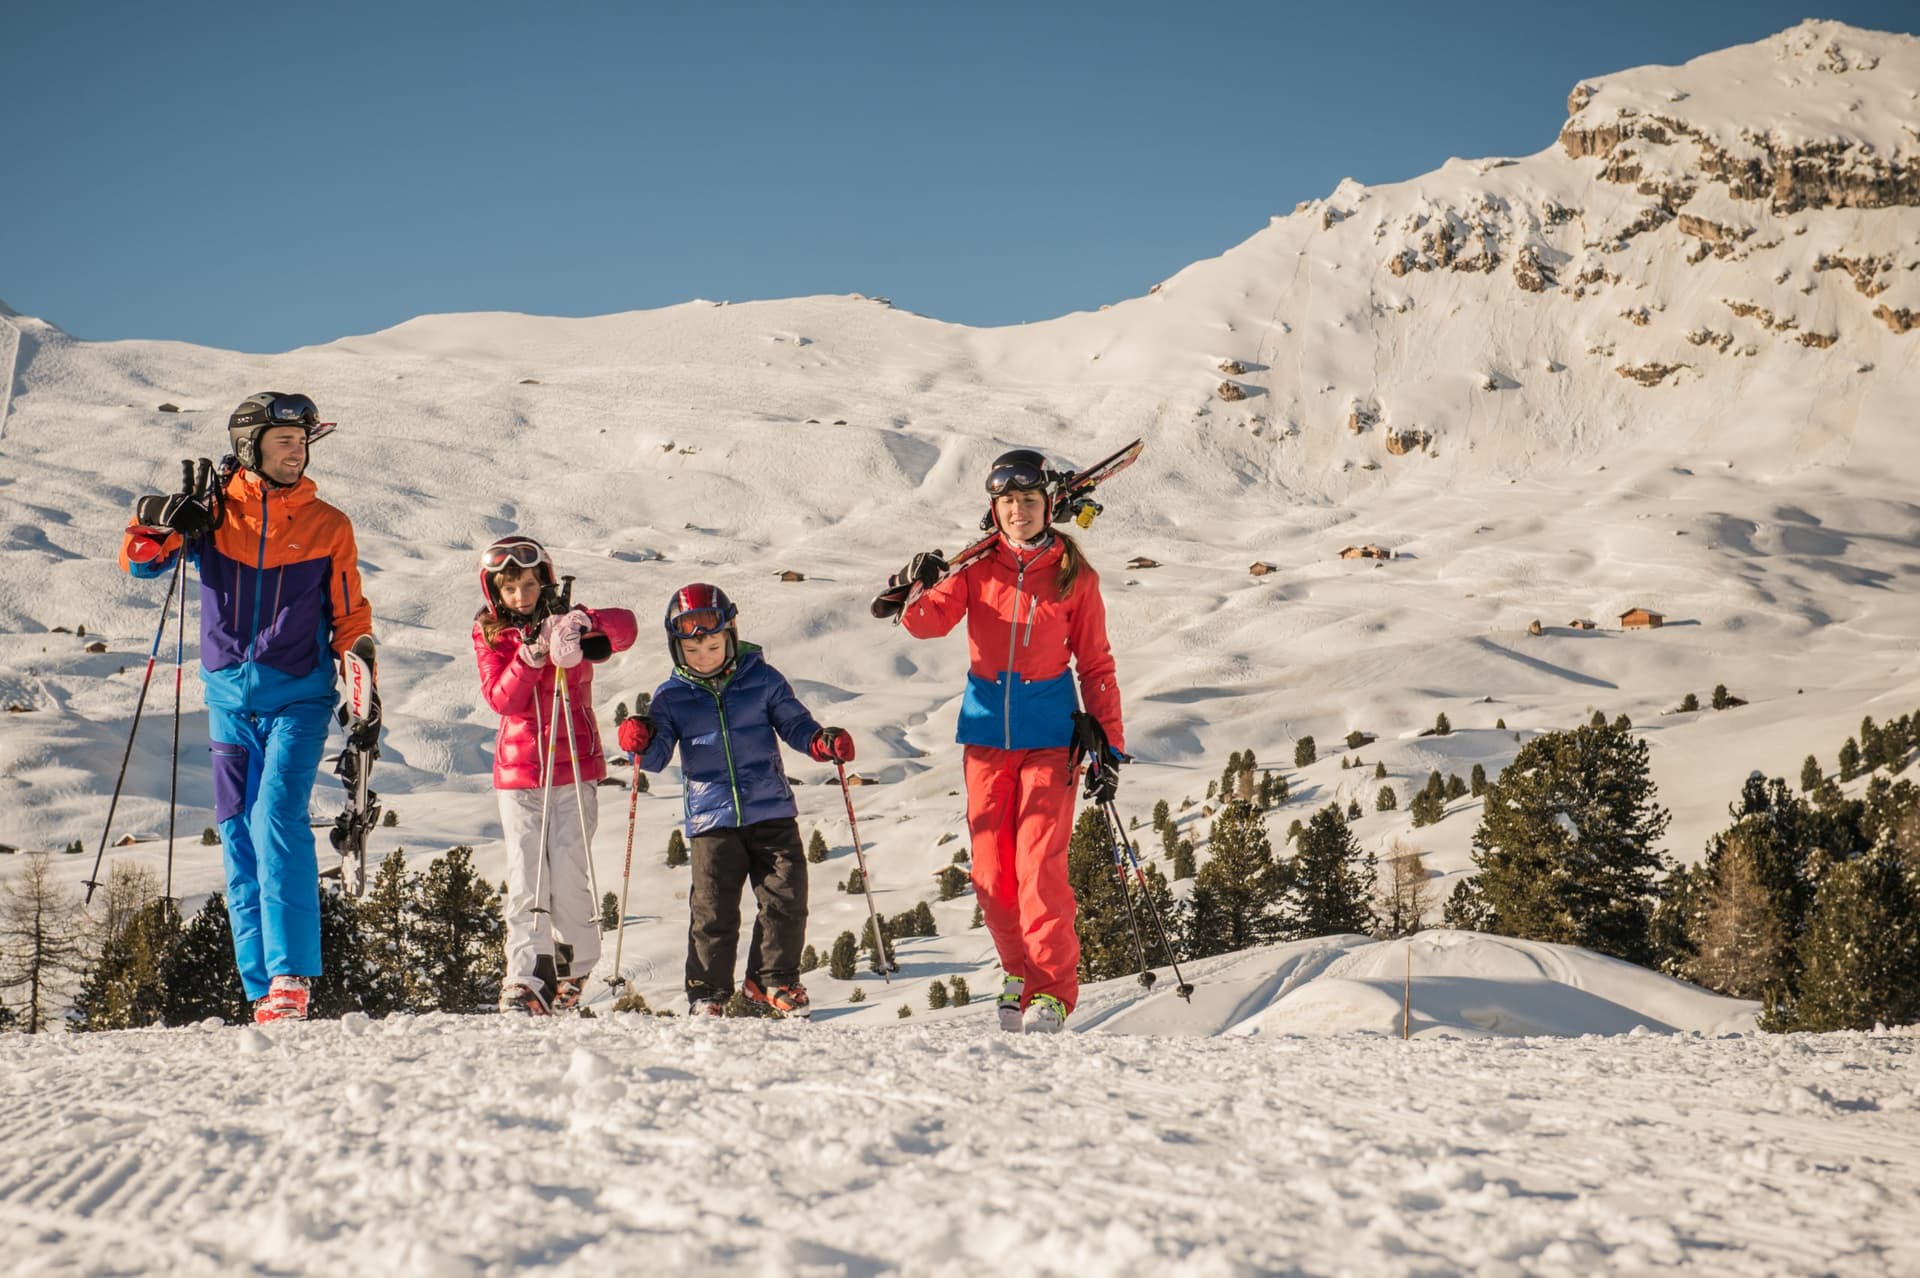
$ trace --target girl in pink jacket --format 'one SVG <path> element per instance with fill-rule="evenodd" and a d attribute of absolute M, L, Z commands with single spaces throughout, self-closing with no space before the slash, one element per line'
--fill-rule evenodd
<path fill-rule="evenodd" d="M 521 536 L 494 541 L 481 556 L 480 581 L 487 605 L 477 614 L 473 636 L 483 696 L 501 718 L 492 769 L 507 850 L 506 961 L 500 1005 L 502 1012 L 537 1015 L 574 1008 L 600 955 L 598 912 L 587 862 L 598 815 L 597 784 L 607 772 L 592 706 L 593 663 L 631 646 L 638 630 L 630 610 L 576 608 L 553 616 L 545 604 L 556 581 L 552 560 L 540 543 Z M 556 682 L 564 677 L 572 722 L 553 723 Z M 553 742 L 546 847 L 540 842 L 549 737 Z"/>

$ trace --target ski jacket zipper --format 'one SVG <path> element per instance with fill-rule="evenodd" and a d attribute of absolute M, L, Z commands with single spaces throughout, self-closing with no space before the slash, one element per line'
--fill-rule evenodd
<path fill-rule="evenodd" d="M 1003 740 L 1005 749 L 1011 750 L 1011 694 L 1014 681 L 1017 677 L 1014 667 L 1015 650 L 1019 632 L 1019 604 L 1027 563 L 1016 553 L 1017 571 L 1015 584 L 1016 594 L 1013 625 L 1010 629 L 1009 650 L 1005 671 L 1006 681 L 1003 703 Z"/>
<path fill-rule="evenodd" d="M 708 691 L 714 696 L 720 727 L 720 732 L 729 775 L 729 784 L 736 817 L 736 827 L 744 824 L 743 815 L 730 743 L 730 734 L 725 713 L 722 693 L 709 687 Z"/>

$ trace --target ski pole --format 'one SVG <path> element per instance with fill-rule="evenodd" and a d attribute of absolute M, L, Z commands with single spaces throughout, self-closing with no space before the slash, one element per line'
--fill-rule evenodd
<path fill-rule="evenodd" d="M 556 681 L 555 692 L 550 704 L 546 748 L 542 769 L 542 793 L 539 841 L 539 859 L 537 863 L 533 910 L 535 914 L 551 914 L 550 908 L 542 903 L 545 887 L 551 807 L 551 795 L 554 772 L 558 725 L 556 715 L 558 707 L 559 686 Z M 538 730 L 538 701 L 537 693 L 534 701 L 536 720 L 536 733 Z"/>
<path fill-rule="evenodd" d="M 1176 978 L 1176 994 L 1190 1002 L 1194 986 L 1185 980 L 1178 965 L 1177 955 L 1156 902 L 1148 887 L 1137 851 L 1128 836 L 1115 804 L 1111 799 L 1102 804 L 1111 828 L 1130 861 L 1161 943 L 1167 954 Z"/>
<path fill-rule="evenodd" d="M 591 839 L 586 820 L 581 786 L 580 765 L 572 714 L 567 670 L 561 667 L 557 672 L 557 688 L 563 717 L 565 721 L 573 791 L 579 821 L 583 852 L 586 858 L 592 898 L 597 909 L 600 898 L 592 852 Z"/>
<path fill-rule="evenodd" d="M 608 987 L 616 989 L 626 983 L 621 968 L 626 916 L 633 850 L 637 820 L 637 801 L 641 777 L 640 758 L 637 752 L 633 757 L 633 781 L 630 787 L 629 819 L 623 870 L 619 920 L 617 931 L 614 971 L 608 982 Z M 641 693 L 635 701 L 639 717 L 644 718 L 650 713 L 650 694 Z"/>
<path fill-rule="evenodd" d="M 98 877 L 118 800 L 121 795 L 132 749 L 166 625 L 169 619 L 174 591 L 180 587 L 186 554 L 185 543 L 183 538 L 160 615 L 160 620 L 151 645 L 133 719 L 96 856 L 96 861 L 89 878 L 83 882 L 86 886 L 85 903 L 90 904 L 92 895 L 99 885 Z"/>
<path fill-rule="evenodd" d="M 1140 971 L 1138 978 L 1140 984 L 1150 993 L 1157 978 L 1147 960 L 1136 912 L 1132 904 L 1127 871 L 1119 842 L 1114 837 L 1109 820 L 1109 842 L 1119 887 L 1125 907 Z"/>
<path fill-rule="evenodd" d="M 188 580 L 183 574 L 179 596 L 178 615 L 176 629 L 176 670 L 172 750 L 169 796 L 169 815 L 165 886 L 165 899 L 173 900 L 172 883 L 177 813 L 179 750 L 184 660 L 184 634 L 186 622 Z M 184 545 L 181 552 L 184 560 Z"/>
<path fill-rule="evenodd" d="M 890 973 L 898 969 L 886 947 L 885 937 L 872 895 L 870 875 L 858 834 L 857 825 L 843 760 L 836 760 L 839 783 L 845 804 L 857 862 L 862 876 L 862 885 L 870 913 L 870 922 L 874 937 L 876 961 L 886 983 L 890 985 Z"/>

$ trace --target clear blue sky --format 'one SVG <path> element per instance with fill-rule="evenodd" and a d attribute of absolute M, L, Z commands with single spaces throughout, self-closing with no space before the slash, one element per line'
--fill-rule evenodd
<path fill-rule="evenodd" d="M 1552 143 L 1575 81 L 1634 65 L 1675 62 L 1781 30 L 1807 15 L 1804 0 L 1590 5 L 1572 22 L 1554 4 L 1168 3 L 555 3 L 120 4 L 0 1 L 0 299 L 86 338 L 157 337 L 266 352 L 378 329 L 426 312 L 496 309 L 576 316 L 708 299 L 861 291 L 946 320 L 993 325 L 1043 318 L 1135 294 L 1194 259 L 1215 255 L 1349 174 L 1371 184 L 1413 177 L 1456 155 L 1528 154 Z M 1821 14 L 1871 28 L 1915 31 L 1920 5 L 1838 2 Z"/>

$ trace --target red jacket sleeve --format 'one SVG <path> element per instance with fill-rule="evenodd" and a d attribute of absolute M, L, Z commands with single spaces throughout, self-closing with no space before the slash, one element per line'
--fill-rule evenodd
<path fill-rule="evenodd" d="M 527 715 L 533 711 L 541 673 L 519 659 L 517 642 L 504 635 L 498 646 L 487 643 L 481 628 L 477 624 L 472 632 L 483 695 L 490 708 L 503 715 Z"/>
<path fill-rule="evenodd" d="M 1107 635 L 1104 603 L 1097 576 L 1089 566 L 1083 565 L 1070 612 L 1069 642 L 1077 673 L 1083 704 L 1101 725 L 1114 749 L 1125 752 L 1122 712 L 1115 665 Z"/>
<path fill-rule="evenodd" d="M 965 616 L 969 605 L 971 565 L 966 569 L 950 574 L 922 592 L 918 600 L 902 614 L 902 625 L 915 638 L 927 639 L 947 635 Z"/>

